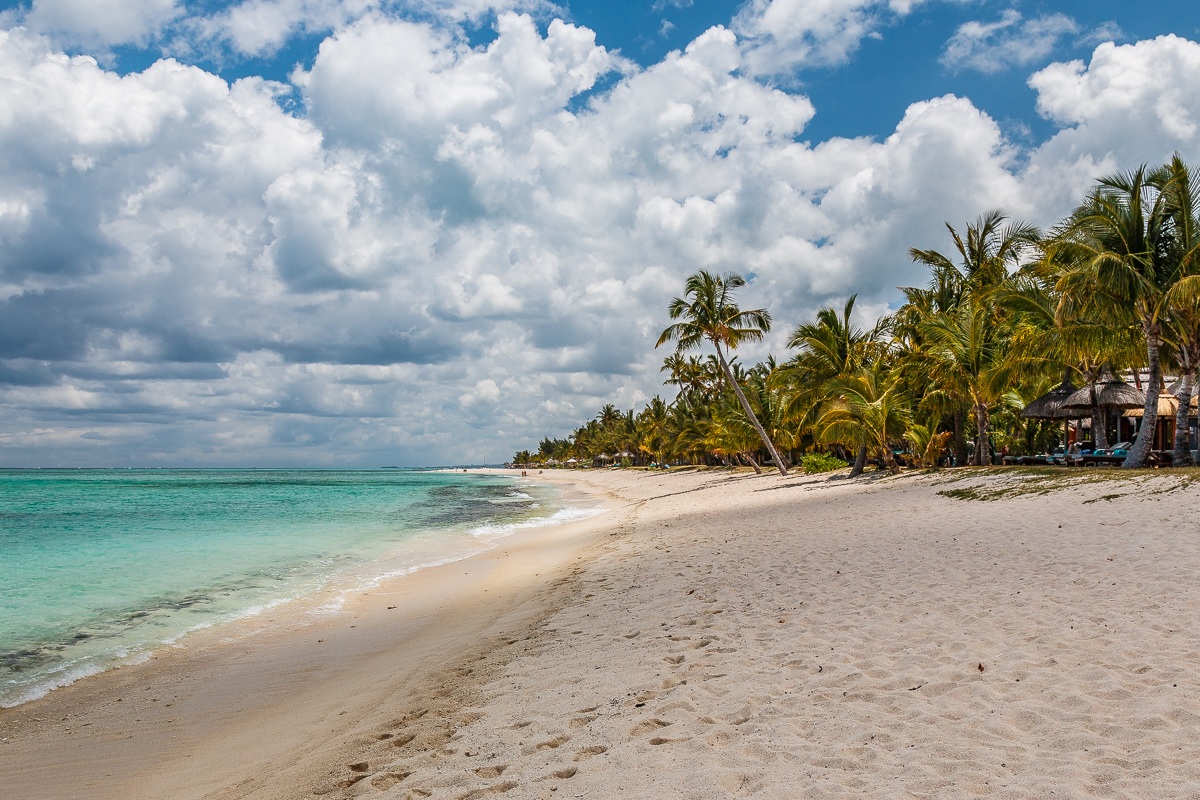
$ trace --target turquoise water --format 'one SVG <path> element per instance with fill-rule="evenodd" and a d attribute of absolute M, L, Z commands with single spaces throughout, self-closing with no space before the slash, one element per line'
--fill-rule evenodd
<path fill-rule="evenodd" d="M 0 470 L 0 706 L 14 705 L 123 661 L 134 660 L 193 631 L 252 615 L 297 598 L 323 597 L 327 607 L 336 607 L 338 594 L 427 565 L 449 561 L 486 549 L 491 541 L 520 527 L 551 523 L 579 512 L 559 508 L 552 490 L 505 477 L 409 471 L 125 470 Z"/>

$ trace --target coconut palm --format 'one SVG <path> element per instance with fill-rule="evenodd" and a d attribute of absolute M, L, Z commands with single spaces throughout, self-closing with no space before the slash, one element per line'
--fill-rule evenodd
<path fill-rule="evenodd" d="M 1168 339 L 1173 341 L 1180 378 L 1176 392 L 1177 402 L 1173 462 L 1176 466 L 1193 464 L 1189 445 L 1188 422 L 1189 408 L 1200 362 L 1200 173 L 1188 167 L 1176 153 L 1169 163 L 1155 172 L 1150 179 L 1167 197 L 1172 230 L 1171 257 L 1177 264 L 1179 279 L 1167 293 L 1167 301 L 1172 308 L 1167 321 Z"/>
<path fill-rule="evenodd" d="M 907 404 L 895 377 L 887 375 L 880 366 L 874 365 L 859 370 L 849 375 L 834 377 L 827 386 L 834 395 L 825 405 L 815 425 L 820 440 L 828 443 L 837 442 L 869 447 L 875 450 L 891 473 L 899 472 L 899 467 L 891 450 L 891 441 L 901 439 L 908 427 L 909 415 Z"/>
<path fill-rule="evenodd" d="M 965 376 L 986 369 L 980 364 L 945 364 L 946 357 L 974 355 L 1000 356 L 1008 333 L 1006 315 L 997 302 L 997 294 L 1008 284 L 1009 276 L 1041 235 L 1035 227 L 1019 222 L 1010 222 L 1002 212 L 993 210 L 968 223 L 963 236 L 949 223 L 945 224 L 957 252 L 955 258 L 934 250 L 913 248 L 908 252 L 913 261 L 930 267 L 933 276 L 927 289 L 904 289 L 908 302 L 898 315 L 898 328 L 907 345 L 905 372 L 949 381 L 935 388 L 940 398 L 926 407 L 948 406 L 954 418 L 956 463 L 963 463 L 965 455 L 965 414 L 969 409 L 975 417 L 977 437 L 975 464 L 982 464 L 987 430 L 986 403 L 980 403 L 985 393 L 993 400 L 1000 395 L 980 392 L 978 380 L 973 388 Z M 947 346 L 954 337 L 947 332 L 965 325 L 976 336 L 983 335 L 987 339 L 973 342 L 970 349 Z M 927 335 L 941 329 L 936 342 L 925 342 Z"/>
<path fill-rule="evenodd" d="M 779 369 L 777 379 L 791 390 L 787 411 L 797 429 L 806 430 L 812 427 L 830 396 L 828 384 L 835 378 L 847 376 L 880 358 L 885 352 L 883 340 L 888 320 L 882 320 L 869 330 L 855 325 L 851 319 L 857 296 L 853 295 L 846 302 L 840 314 L 834 307 L 821 307 L 813 321 L 798 325 L 788 343 L 789 347 L 797 348 L 799 352 Z M 850 478 L 862 473 L 866 463 L 867 444 L 860 444 Z"/>
<path fill-rule="evenodd" d="M 951 432 L 936 432 L 936 419 L 931 421 L 931 425 L 924 425 L 917 423 L 910 423 L 903 437 L 909 444 L 916 466 L 937 469 L 948 442 L 951 436 Z"/>
<path fill-rule="evenodd" d="M 1058 287 L 1064 294 L 1087 297 L 1087 302 L 1100 302 L 1116 325 L 1126 318 L 1141 327 L 1149 375 L 1142 425 L 1122 467 L 1144 467 L 1151 449 L 1157 423 L 1158 391 L 1162 377 L 1160 351 L 1163 341 L 1163 327 L 1169 313 L 1168 293 L 1181 277 L 1179 260 L 1172 257 L 1171 191 L 1150 181 L 1145 165 L 1133 172 L 1105 177 L 1073 214 L 1059 238 L 1075 251 L 1078 268 L 1066 274 Z"/>
<path fill-rule="evenodd" d="M 676 340 L 678 351 L 685 351 L 699 346 L 706 340 L 713 345 L 724 375 L 733 389 L 747 417 L 771 456 L 780 474 L 787 476 L 787 469 L 775 446 L 755 415 L 741 387 L 734 378 L 723 347 L 731 352 L 742 343 L 761 340 L 770 329 L 770 315 L 765 309 L 741 310 L 733 300 L 732 292 L 747 284 L 743 277 L 733 272 L 719 276 L 702 269 L 686 280 L 684 297 L 675 297 L 668 306 L 670 318 L 678 321 L 664 329 L 655 346 Z"/>
<path fill-rule="evenodd" d="M 670 448 L 669 424 L 670 420 L 667 404 L 656 395 L 636 417 L 637 445 L 638 450 L 650 456 L 657 462 L 661 463 L 666 460 L 666 455 Z"/>
<path fill-rule="evenodd" d="M 1008 358 L 1025 384 L 1062 380 L 1064 375 L 1077 377 L 1076 383 L 1090 388 L 1093 439 L 1095 447 L 1107 447 L 1107 413 L 1099 405 L 1096 386 L 1106 372 L 1137 362 L 1142 345 L 1135 331 L 1127 325 L 1113 325 L 1089 298 L 1063 295 L 1056 289 L 1062 276 L 1078 268 L 1070 248 L 1061 247 L 1053 238 L 1041 244 L 1042 257 L 1024 267 L 998 295 L 999 302 L 1016 316 Z M 1039 396 L 1035 388 L 1025 399 Z"/>
<path fill-rule="evenodd" d="M 919 327 L 927 343 L 924 353 L 932 382 L 936 385 L 949 388 L 950 393 L 968 399 L 976 425 L 976 446 L 974 462 L 978 466 L 989 462 L 983 454 L 989 451 L 988 426 L 990 408 L 1003 395 L 1014 372 L 1013 366 L 1007 358 L 1007 340 L 991 307 L 981 303 L 966 303 L 950 314 L 940 314 L 922 322 Z"/>

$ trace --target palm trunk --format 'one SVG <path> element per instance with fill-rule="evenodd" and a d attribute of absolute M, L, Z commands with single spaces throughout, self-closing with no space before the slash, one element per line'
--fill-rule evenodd
<path fill-rule="evenodd" d="M 990 449 L 987 435 L 988 427 L 988 414 L 986 405 L 977 403 L 974 407 L 974 412 L 977 430 L 975 465 L 980 466 L 985 465 L 984 453 L 988 453 L 986 465 L 991 465 Z"/>
<path fill-rule="evenodd" d="M 749 464 L 754 470 L 756 474 L 762 474 L 762 469 L 752 455 L 744 452 L 741 456 L 743 460 Z"/>
<path fill-rule="evenodd" d="M 890 446 L 885 442 L 881 449 L 881 455 L 883 463 L 891 474 L 896 474 L 900 472 L 900 467 L 893 454 Z"/>
<path fill-rule="evenodd" d="M 1149 377 L 1146 387 L 1146 399 L 1141 427 L 1132 448 L 1121 466 L 1125 468 L 1137 468 L 1144 467 L 1150 454 L 1155 437 L 1157 425 L 1157 411 L 1159 387 L 1161 380 L 1161 369 L 1159 351 L 1158 326 L 1150 323 L 1143 324 L 1146 341 L 1149 371 Z"/>
<path fill-rule="evenodd" d="M 864 472 L 867 459 L 868 449 L 865 444 L 860 446 L 852 469 L 848 477 L 852 478 L 857 477 Z"/>
<path fill-rule="evenodd" d="M 1179 405 L 1176 412 L 1174 441 L 1173 446 L 1173 466 L 1191 466 L 1193 462 L 1191 455 L 1188 420 L 1193 384 L 1193 372 L 1191 368 L 1185 365 L 1176 399 Z"/>
<path fill-rule="evenodd" d="M 1093 449 L 1108 448 L 1107 431 L 1107 412 L 1099 406 L 1095 383 L 1091 384 L 1090 390 L 1092 425 L 1092 435 Z"/>
<path fill-rule="evenodd" d="M 719 362 L 726 377 L 733 388 L 748 418 L 756 430 L 771 456 L 776 467 L 782 476 L 787 476 L 787 469 L 775 446 L 757 418 L 740 386 L 735 379 L 719 345 L 714 342 Z"/>
<path fill-rule="evenodd" d="M 965 466 L 968 460 L 967 453 L 967 444 L 965 431 L 966 423 L 966 412 L 965 408 L 957 408 L 953 414 L 954 432 L 954 462 L 955 466 Z"/>

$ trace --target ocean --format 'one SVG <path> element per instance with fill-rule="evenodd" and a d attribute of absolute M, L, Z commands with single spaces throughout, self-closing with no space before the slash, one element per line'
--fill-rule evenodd
<path fill-rule="evenodd" d="M 481 552 L 515 530 L 589 516 L 598 510 L 565 506 L 553 488 L 505 476 L 402 470 L 344 471 L 304 470 L 0 470 L 0 706 L 14 706 L 111 666 L 145 659 L 156 649 L 172 645 L 191 632 L 258 615 L 285 603 L 306 602 L 307 613 L 333 613 L 344 596 L 385 579 Z"/>

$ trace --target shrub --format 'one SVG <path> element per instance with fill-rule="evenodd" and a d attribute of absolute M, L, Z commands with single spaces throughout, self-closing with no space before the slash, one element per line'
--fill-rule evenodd
<path fill-rule="evenodd" d="M 846 462 L 841 459 L 831 455 L 823 453 L 812 453 L 802 457 L 801 464 L 803 471 L 807 474 L 812 474 L 821 473 L 844 468 L 848 466 Z"/>

